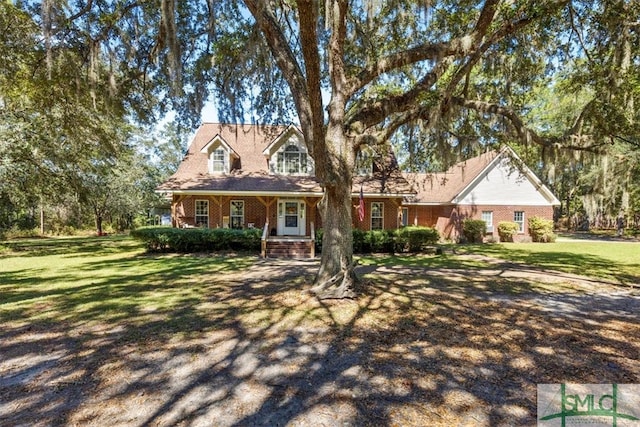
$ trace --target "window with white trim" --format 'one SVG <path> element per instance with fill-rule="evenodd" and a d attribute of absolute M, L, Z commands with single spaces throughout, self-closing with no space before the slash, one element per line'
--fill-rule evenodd
<path fill-rule="evenodd" d="M 285 147 L 284 150 L 277 153 L 277 172 L 283 174 L 304 174 L 308 173 L 308 164 L 307 153 L 303 151 L 297 146 L 292 144 Z"/>
<path fill-rule="evenodd" d="M 486 226 L 486 231 L 492 233 L 493 231 L 493 211 L 482 211 L 482 214 L 481 219 L 485 222 Z"/>
<path fill-rule="evenodd" d="M 219 148 L 211 152 L 209 160 L 210 160 L 210 169 L 211 173 L 222 173 L 226 172 L 226 153 L 223 148 Z"/>
<path fill-rule="evenodd" d="M 406 207 L 402 207 L 401 212 L 401 226 L 408 226 L 409 220 L 409 209 Z"/>
<path fill-rule="evenodd" d="M 244 220 L 244 200 L 232 200 L 230 203 L 230 227 L 234 229 L 239 229 L 243 228 Z"/>
<path fill-rule="evenodd" d="M 382 230 L 384 227 L 384 202 L 371 202 L 371 230 Z"/>
<path fill-rule="evenodd" d="M 209 200 L 195 200 L 195 225 L 199 227 L 207 227 L 208 229 L 209 223 Z"/>
<path fill-rule="evenodd" d="M 514 219 L 513 221 L 518 224 L 519 229 L 519 233 L 524 233 L 524 222 L 525 218 L 524 211 L 514 211 Z"/>
<path fill-rule="evenodd" d="M 355 167 L 355 171 L 357 175 L 364 176 L 370 176 L 373 172 L 373 159 L 372 150 L 367 147 L 362 147 L 356 152 Z"/>

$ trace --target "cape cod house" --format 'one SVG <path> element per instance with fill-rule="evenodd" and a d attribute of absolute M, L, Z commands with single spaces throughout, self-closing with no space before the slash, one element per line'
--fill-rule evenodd
<path fill-rule="evenodd" d="M 300 130 L 294 126 L 238 125 L 203 123 L 197 131 L 176 173 L 157 189 L 171 198 L 172 225 L 176 227 L 202 227 L 263 228 L 263 255 L 313 255 L 313 242 L 316 230 L 323 226 L 317 206 L 323 194 L 323 189 L 315 177 L 315 165 L 304 144 Z M 414 195 L 414 191 L 400 172 L 392 156 L 386 159 L 383 165 L 366 150 L 358 155 L 359 161 L 353 184 L 353 226 L 364 230 L 379 229 L 396 229 L 399 225 L 401 208 L 404 198 Z"/>
<path fill-rule="evenodd" d="M 485 220 L 487 226 L 487 234 L 498 240 L 498 223 L 502 221 L 513 221 L 519 225 L 519 234 L 513 240 L 525 240 L 529 238 L 528 219 L 535 216 L 553 220 L 554 208 L 561 203 L 552 193 L 518 157 L 514 151 L 507 146 L 498 151 L 492 151 L 456 164 L 443 173 L 404 173 L 405 178 L 412 184 L 416 194 L 405 199 L 403 205 L 403 217 L 405 224 L 411 224 L 435 227 L 439 230 L 441 237 L 445 239 L 457 240 L 461 234 L 463 220 L 468 218 Z"/>
<path fill-rule="evenodd" d="M 171 220 L 174 227 L 260 228 L 263 232 L 263 255 L 313 256 L 315 231 L 323 226 L 317 206 L 323 195 L 322 187 L 315 177 L 315 165 L 304 144 L 300 130 L 294 126 L 238 125 L 205 123 L 198 129 L 178 170 L 157 189 L 171 198 Z M 528 235 L 527 218 L 534 215 L 553 219 L 553 206 L 560 204 L 553 195 L 517 157 L 513 151 L 507 148 L 485 154 L 458 164 L 443 173 L 423 174 L 401 174 L 392 152 L 378 159 L 372 150 L 365 149 L 358 153 L 352 191 L 353 227 L 364 230 L 395 229 L 406 224 L 436 227 L 443 238 L 455 240 L 459 237 L 463 218 L 484 219 L 487 223 L 489 232 L 497 235 L 497 222 L 505 220 L 521 223 L 521 238 Z"/>

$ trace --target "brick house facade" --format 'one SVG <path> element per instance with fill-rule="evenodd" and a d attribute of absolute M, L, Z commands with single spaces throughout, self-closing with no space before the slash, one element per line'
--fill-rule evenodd
<path fill-rule="evenodd" d="M 415 196 L 405 199 L 403 207 L 407 210 L 408 224 L 436 227 L 444 239 L 458 240 L 462 233 L 462 223 L 466 218 L 484 220 L 487 224 L 487 236 L 498 240 L 498 223 L 504 221 L 512 221 L 520 224 L 520 231 L 513 239 L 518 240 L 527 240 L 530 236 L 528 225 L 528 219 L 535 216 L 553 220 L 554 207 L 561 203 L 509 147 L 498 151 L 492 151 L 457 164 L 444 173 L 422 174 L 404 174 L 417 192 Z"/>
<path fill-rule="evenodd" d="M 264 228 L 270 237 L 311 237 L 312 231 L 323 227 L 318 207 L 323 194 L 322 187 L 315 178 L 315 165 L 303 142 L 301 132 L 294 126 L 235 125 L 204 123 L 197 131 L 179 168 L 158 190 L 171 198 L 172 224 L 176 227 Z M 394 229 L 399 226 L 398 217 L 404 198 L 415 194 L 407 180 L 401 174 L 392 154 L 382 160 L 369 158 L 355 173 L 353 185 L 353 227 L 365 230 L 376 229 Z M 362 191 L 365 217 L 361 222 L 357 211 Z"/>
<path fill-rule="evenodd" d="M 236 125 L 204 123 L 197 131 L 179 168 L 158 190 L 170 197 L 173 227 L 188 227 L 261 228 L 271 238 L 312 238 L 313 231 L 323 228 L 318 206 L 323 194 L 322 186 L 315 178 L 315 165 L 303 141 L 301 133 L 295 126 Z M 391 151 L 384 159 L 374 158 L 370 151 L 360 151 L 356 157 L 364 160 L 356 166 L 352 191 L 352 227 L 367 231 L 374 229 L 395 229 L 404 225 L 428 226 L 437 228 L 443 238 L 455 240 L 460 236 L 462 222 L 465 218 L 484 219 L 494 227 L 489 231 L 497 237 L 497 222 L 516 219 L 523 222 L 522 237 L 528 236 L 527 219 L 532 216 L 553 217 L 553 207 L 560 203 L 509 148 L 488 153 L 455 165 L 446 172 L 429 174 L 401 173 Z M 361 194 L 365 216 L 360 220 L 359 210 Z"/>

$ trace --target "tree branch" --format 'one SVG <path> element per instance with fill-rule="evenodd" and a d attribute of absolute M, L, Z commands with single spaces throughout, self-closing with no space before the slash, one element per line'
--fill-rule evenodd
<path fill-rule="evenodd" d="M 318 48 L 317 21 L 318 23 L 318 7 L 317 0 L 298 0 L 298 11 L 300 26 L 300 36 L 301 48 L 303 55 L 306 74 L 306 85 L 310 110 L 310 123 L 301 123 L 302 130 L 308 145 L 314 155 L 314 159 L 322 157 L 320 152 L 316 148 L 316 143 L 324 140 L 324 118 L 322 102 L 321 83 L 321 66 Z"/>
<path fill-rule="evenodd" d="M 305 123 L 308 124 L 313 122 L 313 114 L 308 89 L 303 72 L 278 23 L 269 1 L 265 0 L 245 0 L 245 4 L 255 19 L 263 34 L 272 54 L 291 90 L 290 91 L 293 97 L 301 124 Z M 305 132 L 309 132 L 308 128 Z"/>
<path fill-rule="evenodd" d="M 452 56 L 464 56 L 469 54 L 486 33 L 496 14 L 496 7 L 500 0 L 490 0 L 485 3 L 474 28 L 471 33 L 462 37 L 455 38 L 447 42 L 424 44 L 385 57 L 363 69 L 359 74 L 351 78 L 348 83 L 348 96 L 351 96 L 379 76 L 387 72 L 420 62 Z"/>
<path fill-rule="evenodd" d="M 553 147 L 579 151 L 601 152 L 601 147 L 606 144 L 600 143 L 596 143 L 592 135 L 584 135 L 579 132 L 580 126 L 573 126 L 561 136 L 543 136 L 527 126 L 519 115 L 511 109 L 497 104 L 478 100 L 470 100 L 460 97 L 452 97 L 451 100 L 457 106 L 474 110 L 482 113 L 501 116 L 507 119 L 513 127 L 519 139 L 525 143 L 534 143 L 546 147 Z"/>

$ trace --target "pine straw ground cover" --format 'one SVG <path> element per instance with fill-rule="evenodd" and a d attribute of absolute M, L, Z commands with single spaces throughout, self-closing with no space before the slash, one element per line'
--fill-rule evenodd
<path fill-rule="evenodd" d="M 317 261 L 263 260 L 248 256 L 171 255 L 149 256 L 128 239 L 81 240 L 34 245 L 0 253 L 0 425 L 120 425 L 124 426 L 167 425 L 237 426 L 268 425 L 343 426 L 348 425 L 455 426 L 535 425 L 537 383 L 638 383 L 640 374 L 640 300 L 635 289 L 491 258 L 468 255 L 363 258 L 358 271 L 365 281 L 356 301 L 318 301 L 307 293 Z"/>

